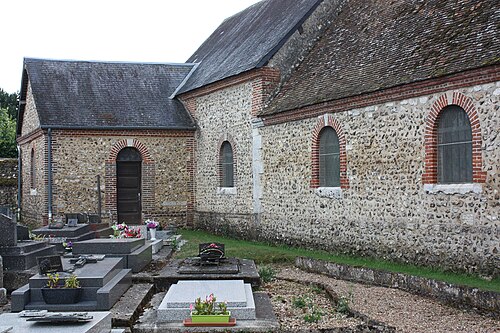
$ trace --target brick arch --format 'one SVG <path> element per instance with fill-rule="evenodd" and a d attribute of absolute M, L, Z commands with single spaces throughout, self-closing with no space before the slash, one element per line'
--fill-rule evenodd
<path fill-rule="evenodd" d="M 105 209 L 111 214 L 113 221 L 116 221 L 117 215 L 117 193 L 116 184 L 117 180 L 116 175 L 116 161 L 118 154 L 123 148 L 130 147 L 136 148 L 140 152 L 142 159 L 141 189 L 142 207 L 142 211 L 143 215 L 147 216 L 151 215 L 154 209 L 155 195 L 155 163 L 151 156 L 149 150 L 145 144 L 136 139 L 122 139 L 114 144 L 105 163 Z"/>
<path fill-rule="evenodd" d="M 318 120 L 312 132 L 312 144 L 311 185 L 310 183 L 311 188 L 319 188 L 319 142 L 321 130 L 325 127 L 332 127 L 335 131 L 339 139 L 340 157 L 340 186 L 343 190 L 349 188 L 349 183 L 347 173 L 346 139 L 343 130 L 338 121 L 330 114 L 326 114 L 317 118 Z"/>
<path fill-rule="evenodd" d="M 462 108 L 466 113 L 470 122 L 472 133 L 472 152 L 473 174 L 473 183 L 484 183 L 486 180 L 486 172 L 482 172 L 482 155 L 481 150 L 482 144 L 480 122 L 478 113 L 471 99 L 465 95 L 459 92 L 454 92 L 441 95 L 433 104 L 430 112 L 425 121 L 425 132 L 424 136 L 425 154 L 425 161 L 424 172 L 422 178 L 423 184 L 437 184 L 438 180 L 437 177 L 438 165 L 437 141 L 438 143 L 437 130 L 441 111 L 446 107 L 452 105 L 456 105 Z"/>
<path fill-rule="evenodd" d="M 218 162 L 217 169 L 218 182 L 219 186 L 222 184 L 222 157 L 221 153 L 222 145 L 226 141 L 230 143 L 232 149 L 233 155 L 233 173 L 234 187 L 237 187 L 237 152 L 237 148 L 234 140 L 232 136 L 228 134 L 226 134 L 220 138 L 218 142 L 217 149 L 218 158 L 217 161 Z"/>
<path fill-rule="evenodd" d="M 108 156 L 107 162 L 115 163 L 118 154 L 123 148 L 128 147 L 133 147 L 137 149 L 140 153 L 142 157 L 144 163 L 149 163 L 153 162 L 150 154 L 148 149 L 143 143 L 136 139 L 123 139 L 114 144 Z"/>

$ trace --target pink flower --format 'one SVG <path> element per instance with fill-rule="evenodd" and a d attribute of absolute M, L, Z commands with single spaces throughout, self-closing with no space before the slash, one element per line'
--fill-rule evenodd
<path fill-rule="evenodd" d="M 193 304 L 190 304 L 190 308 L 189 306 L 191 312 L 192 310 L 193 312 L 194 306 L 193 308 Z"/>

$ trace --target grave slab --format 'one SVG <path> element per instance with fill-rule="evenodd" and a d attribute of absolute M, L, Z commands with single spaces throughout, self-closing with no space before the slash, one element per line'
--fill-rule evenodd
<path fill-rule="evenodd" d="M 239 320 L 251 320 L 255 319 L 255 304 L 252 291 L 250 284 L 244 284 L 243 280 L 227 280 L 223 281 L 207 280 L 201 280 L 197 281 L 180 281 L 176 284 L 171 286 L 162 302 L 158 308 L 158 321 L 182 321 L 190 316 L 190 304 L 194 304 L 195 299 L 199 297 L 203 299 L 213 293 L 217 299 L 217 303 L 226 301 L 231 312 L 231 316 Z"/>
<path fill-rule="evenodd" d="M 77 255 L 86 254 L 126 254 L 130 253 L 139 248 L 145 244 L 145 239 L 141 238 L 118 238 L 114 239 L 98 238 L 99 239 L 94 239 L 82 241 L 74 244 L 73 249 L 73 254 Z"/>
<path fill-rule="evenodd" d="M 67 323 L 65 324 L 57 323 L 59 324 L 39 323 L 25 320 L 25 318 L 20 318 L 18 313 L 4 313 L 0 315 L 1 327 L 13 327 L 8 333 L 65 333 L 69 332 L 74 333 L 96 333 L 111 332 L 111 316 L 110 312 L 93 312 L 88 314 L 94 317 L 90 322 L 71 324 Z"/>
<path fill-rule="evenodd" d="M 242 279 L 245 283 L 249 283 L 253 287 L 258 287 L 260 284 L 260 278 L 257 269 L 253 260 L 232 258 L 226 259 L 228 263 L 238 263 L 238 271 L 236 272 L 225 271 L 224 264 L 223 261 L 221 267 L 217 268 L 216 265 L 196 265 L 191 263 L 191 259 L 174 259 L 164 268 L 160 272 L 159 276 L 155 279 L 157 287 L 162 290 L 168 289 L 171 285 L 183 280 L 238 280 Z M 190 272 L 187 270 L 193 270 Z"/>
<path fill-rule="evenodd" d="M 90 311 L 109 310 L 130 286 L 132 277 L 130 269 L 123 269 L 123 258 L 104 258 L 104 260 L 87 264 L 74 270 L 74 274 L 78 277 L 82 291 L 81 299 L 78 303 L 72 304 L 46 304 L 42 295 L 42 288 L 47 284 L 47 277 L 43 275 L 37 274 L 29 279 L 29 283 L 18 289 L 12 293 L 12 299 L 11 308 L 13 312 L 21 311 L 25 309 L 33 310 L 46 309 L 53 311 Z M 72 267 L 67 257 L 63 261 L 63 269 L 66 271 Z M 62 281 L 71 274 L 66 272 L 59 272 Z"/>

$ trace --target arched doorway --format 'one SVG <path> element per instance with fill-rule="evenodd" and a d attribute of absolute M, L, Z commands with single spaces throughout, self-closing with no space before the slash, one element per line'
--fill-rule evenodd
<path fill-rule="evenodd" d="M 116 175 L 117 205 L 118 223 L 135 224 L 141 224 L 141 219 L 142 208 L 141 199 L 141 184 L 142 158 L 140 153 L 136 148 L 130 147 L 126 147 L 119 152 L 116 161 Z"/>

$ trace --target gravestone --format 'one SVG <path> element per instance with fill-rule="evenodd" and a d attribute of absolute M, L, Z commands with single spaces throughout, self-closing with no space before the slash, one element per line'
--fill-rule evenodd
<path fill-rule="evenodd" d="M 55 254 L 55 250 L 54 246 L 49 246 L 47 243 L 28 240 L 20 240 L 18 237 L 18 230 L 21 230 L 20 234 L 24 235 L 25 232 L 23 227 L 18 228 L 17 223 L 12 219 L 4 215 L 0 214 L 0 254 L 3 258 L 3 268 L 7 271 L 17 271 L 29 269 L 37 264 L 36 259 L 37 257 Z"/>
<path fill-rule="evenodd" d="M 158 321 L 182 321 L 190 316 L 190 304 L 193 304 L 199 296 L 203 301 L 208 295 L 213 294 L 216 298 L 218 303 L 223 302 L 227 302 L 227 308 L 231 313 L 231 317 L 241 320 L 256 320 L 254 296 L 250 284 L 246 284 L 241 280 L 196 280 L 194 281 L 181 281 L 171 286 L 159 307 L 157 311 Z"/>
<path fill-rule="evenodd" d="M 55 255 L 51 256 L 37 257 L 37 261 L 39 270 L 39 274 L 44 275 L 48 273 L 54 273 L 62 271 L 63 269 L 62 263 L 61 256 L 57 255 Z"/>
<path fill-rule="evenodd" d="M 17 224 L 10 218 L 5 215 L 0 214 L 0 247 L 10 247 L 17 246 Z"/>
<path fill-rule="evenodd" d="M 224 244 L 216 243 L 203 243 L 199 245 L 199 255 L 208 254 L 207 258 L 195 257 L 183 259 L 174 259 L 162 270 L 156 280 L 158 288 L 162 289 L 166 289 L 181 280 L 242 280 L 254 287 L 260 286 L 260 278 L 257 269 L 253 260 L 230 257 L 226 257 L 227 253 Z"/>
<path fill-rule="evenodd" d="M 47 285 L 48 277 L 42 274 L 37 274 L 31 277 L 28 283 L 20 288 L 12 292 L 11 299 L 11 311 L 16 312 L 27 310 L 72 311 L 93 311 L 108 310 L 112 307 L 131 285 L 132 281 L 132 274 L 130 269 L 123 269 L 123 258 L 113 258 L 101 257 L 100 260 L 90 260 L 84 265 L 79 267 L 75 264 L 71 264 L 71 259 L 67 258 L 62 259 L 63 267 L 62 271 L 58 272 L 62 284 L 67 277 L 73 274 L 77 276 L 82 289 L 81 298 L 78 303 L 70 304 L 47 304 L 43 298 L 42 289 Z"/>

